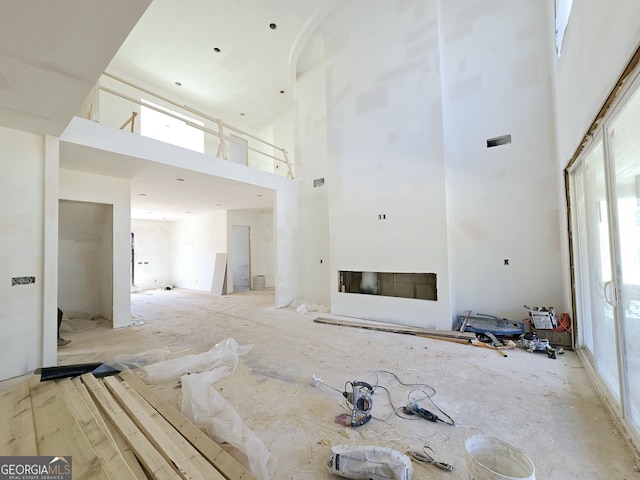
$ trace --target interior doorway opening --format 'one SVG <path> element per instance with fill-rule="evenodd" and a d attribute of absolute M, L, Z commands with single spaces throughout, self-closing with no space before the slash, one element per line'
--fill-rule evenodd
<path fill-rule="evenodd" d="M 112 321 L 113 317 L 113 205 L 97 203 L 63 200 L 59 200 L 58 286 L 58 306 L 65 312 L 75 312 L 103 318 Z"/>
<path fill-rule="evenodd" d="M 233 280 L 233 292 L 240 292 L 250 290 L 250 277 L 251 273 L 250 256 L 250 226 L 233 225 L 232 228 L 230 268 L 231 268 Z"/>

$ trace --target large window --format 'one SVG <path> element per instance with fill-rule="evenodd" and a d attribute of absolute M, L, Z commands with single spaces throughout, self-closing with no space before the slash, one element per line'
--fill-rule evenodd
<path fill-rule="evenodd" d="M 204 131 L 195 127 L 188 125 L 187 122 L 203 127 L 204 123 L 181 114 L 159 106 L 147 101 L 142 100 L 141 113 L 141 135 L 192 150 L 199 152 L 204 153 Z"/>
<path fill-rule="evenodd" d="M 555 21 L 556 47 L 558 58 L 560 57 L 564 36 L 567 27 L 572 6 L 573 0 L 556 0 L 555 5 Z"/>
<path fill-rule="evenodd" d="M 571 168 L 571 210 L 574 235 L 574 252 L 576 280 L 576 302 L 579 325 L 579 343 L 609 392 L 612 405 L 616 406 L 636 436 L 640 438 L 640 360 L 640 132 L 640 73 L 628 78 L 628 90 L 620 95 L 594 131 L 585 150 Z"/>

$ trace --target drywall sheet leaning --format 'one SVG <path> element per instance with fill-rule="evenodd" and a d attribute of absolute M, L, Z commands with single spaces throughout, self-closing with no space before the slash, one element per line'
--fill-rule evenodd
<path fill-rule="evenodd" d="M 216 253 L 213 276 L 211 293 L 215 295 L 221 295 L 226 294 L 226 277 L 227 255 L 226 253 Z"/>

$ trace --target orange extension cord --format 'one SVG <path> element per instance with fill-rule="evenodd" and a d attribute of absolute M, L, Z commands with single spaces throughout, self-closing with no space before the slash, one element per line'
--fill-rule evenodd
<path fill-rule="evenodd" d="M 572 332 L 572 323 L 568 313 L 562 313 L 558 315 L 558 326 L 552 331 L 557 332 Z"/>

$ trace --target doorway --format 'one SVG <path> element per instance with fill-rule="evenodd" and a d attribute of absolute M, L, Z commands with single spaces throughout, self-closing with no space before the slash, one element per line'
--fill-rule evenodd
<path fill-rule="evenodd" d="M 231 252 L 231 267 L 233 282 L 233 292 L 249 291 L 250 287 L 250 227 L 246 226 L 232 225 Z"/>
<path fill-rule="evenodd" d="M 229 148 L 230 146 L 229 160 L 235 163 L 247 166 L 248 164 L 248 141 L 245 139 L 236 135 L 231 134 L 230 137 Z"/>
<path fill-rule="evenodd" d="M 58 289 L 58 305 L 64 311 L 80 312 L 113 320 L 113 205 L 97 203 L 63 200 L 59 200 Z"/>
<path fill-rule="evenodd" d="M 640 76 L 637 75 L 630 87 L 594 133 L 588 146 L 570 169 L 571 219 L 574 243 L 576 302 L 579 331 L 579 346 L 605 386 L 608 398 L 635 435 L 640 439 L 640 378 L 636 372 L 640 364 Z"/>

